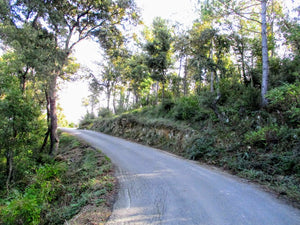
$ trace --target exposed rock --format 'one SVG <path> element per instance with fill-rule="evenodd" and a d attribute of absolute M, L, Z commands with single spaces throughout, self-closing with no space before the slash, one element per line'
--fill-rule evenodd
<path fill-rule="evenodd" d="M 156 121 L 150 122 L 146 120 L 139 120 L 131 116 L 125 116 L 109 119 L 96 121 L 91 128 L 94 130 L 100 131 L 109 134 L 125 138 L 145 144 L 163 149 L 184 156 L 185 154 L 185 149 L 187 149 L 192 142 L 192 141 L 198 134 L 198 132 L 190 128 L 182 127 L 176 127 Z"/>

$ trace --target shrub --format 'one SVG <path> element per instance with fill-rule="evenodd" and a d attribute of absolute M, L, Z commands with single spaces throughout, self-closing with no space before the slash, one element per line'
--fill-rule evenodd
<path fill-rule="evenodd" d="M 196 96 L 192 96 L 188 97 L 183 97 L 177 100 L 172 112 L 173 117 L 177 120 L 190 120 L 197 115 L 197 114 L 200 110 L 198 99 Z"/>
<path fill-rule="evenodd" d="M 209 152 L 213 152 L 214 150 L 213 145 L 214 141 L 211 139 L 203 137 L 201 137 L 194 140 L 190 148 L 188 149 L 186 153 L 186 157 L 189 159 L 196 160 L 203 158 L 206 154 L 209 154 Z"/>
<path fill-rule="evenodd" d="M 104 108 L 100 108 L 98 112 L 98 117 L 105 118 L 110 117 L 114 114 L 113 113 L 110 109 Z"/>
<path fill-rule="evenodd" d="M 242 106 L 249 110 L 255 110 L 259 109 L 261 104 L 260 99 L 260 93 L 259 89 L 257 89 L 252 87 L 249 87 L 245 88 L 240 98 L 242 101 Z"/>
<path fill-rule="evenodd" d="M 287 111 L 291 109 L 293 107 L 298 107 L 299 109 L 300 103 L 300 82 L 293 84 L 285 84 L 277 88 L 270 90 L 266 96 L 269 101 L 270 101 L 269 106 L 272 109 L 277 109 L 281 111 Z"/>
<path fill-rule="evenodd" d="M 40 224 L 41 220 L 41 212 L 47 208 L 52 199 L 54 199 L 59 192 L 57 190 L 59 177 L 61 172 L 65 170 L 65 164 L 47 164 L 42 166 L 37 169 L 36 174 L 33 178 L 33 183 L 26 188 L 24 195 L 16 191 L 14 193 L 7 201 L 5 206 L 1 208 L 0 213 L 1 218 L 3 223 L 8 225 L 23 224 L 33 225 Z"/>
<path fill-rule="evenodd" d="M 23 195 L 17 192 L 16 192 L 13 200 L 7 202 L 5 207 L 2 208 L 0 212 L 1 219 L 3 223 L 3 224 L 10 225 L 25 224 L 32 225 L 36 225 L 40 223 L 40 219 L 41 207 L 38 203 L 38 193 L 35 195 L 27 194 Z"/>
<path fill-rule="evenodd" d="M 246 143 L 247 143 L 254 146 L 263 147 L 268 143 L 273 142 L 278 142 L 279 139 L 278 134 L 279 130 L 278 126 L 274 125 L 270 126 L 266 126 L 261 128 L 260 127 L 255 131 L 250 131 L 245 134 L 245 139 Z"/>

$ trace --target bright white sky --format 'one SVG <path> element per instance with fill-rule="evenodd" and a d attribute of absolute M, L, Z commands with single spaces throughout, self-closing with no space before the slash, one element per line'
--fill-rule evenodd
<path fill-rule="evenodd" d="M 196 17 L 194 12 L 196 0 L 135 0 L 137 5 L 141 10 L 142 18 L 146 26 L 150 26 L 152 22 L 155 17 L 161 17 L 169 20 L 172 22 L 177 21 L 187 26 L 191 26 L 193 21 Z M 82 105 L 82 99 L 88 96 L 89 94 L 87 86 L 87 81 L 79 81 L 77 82 L 70 83 L 62 85 L 62 89 L 59 93 L 59 101 L 60 105 L 63 109 L 63 112 L 66 116 L 68 121 L 78 123 L 81 118 L 85 115 L 86 109 Z M 75 56 L 80 64 L 86 67 L 91 68 L 95 68 L 95 63 L 101 61 L 101 55 L 100 50 L 98 44 L 88 41 L 84 41 L 78 45 L 76 49 Z"/>

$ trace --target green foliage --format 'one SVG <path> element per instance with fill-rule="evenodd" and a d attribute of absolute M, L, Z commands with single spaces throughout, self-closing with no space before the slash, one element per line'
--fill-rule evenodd
<path fill-rule="evenodd" d="M 267 97 L 269 100 L 269 109 L 276 112 L 276 110 L 279 114 L 279 120 L 288 124 L 300 127 L 299 120 L 300 122 L 300 109 L 299 111 L 300 105 L 300 83 L 298 82 L 297 82 L 293 84 L 285 84 L 279 87 L 273 89 L 268 92 Z"/>
<path fill-rule="evenodd" d="M 0 223 L 9 225 L 20 224 L 28 224 L 32 225 L 43 224 L 61 224 L 72 217 L 80 211 L 82 207 L 89 203 L 104 206 L 107 202 L 106 195 L 113 190 L 114 184 L 114 179 L 109 175 L 112 165 L 109 159 L 94 149 L 90 148 L 85 144 L 81 143 L 71 135 L 63 134 L 61 137 L 61 149 L 57 158 L 59 162 L 53 160 L 46 164 L 41 165 L 31 172 L 26 174 L 29 178 L 26 188 L 22 190 L 13 189 L 8 196 L 0 201 Z"/>
<path fill-rule="evenodd" d="M 109 159 L 96 150 L 91 148 L 84 143 L 80 143 L 74 147 L 74 143 L 78 143 L 77 139 L 71 135 L 63 134 L 61 141 L 62 153 L 61 157 L 67 160 L 68 166 L 66 173 L 62 174 L 62 183 L 64 188 L 60 191 L 61 195 L 60 198 L 52 202 L 53 207 L 48 211 L 46 216 L 48 223 L 55 224 L 61 224 L 70 219 L 80 211 L 82 207 L 88 204 L 94 204 L 103 205 L 107 204 L 105 197 L 110 191 L 112 191 L 114 179 L 108 174 L 111 170 L 112 165 Z M 69 148 L 71 144 L 73 147 Z"/>
<path fill-rule="evenodd" d="M 2 220 L 3 224 L 29 224 L 31 225 L 40 224 L 41 218 L 41 212 L 48 209 L 50 202 L 56 197 L 58 193 L 59 183 L 57 182 L 60 178 L 62 173 L 66 169 L 64 164 L 47 164 L 40 167 L 36 170 L 36 174 L 32 178 L 32 183 L 28 186 L 23 195 L 17 191 L 10 197 L 6 203 L 6 206 L 1 208 L 0 213 Z"/>
<path fill-rule="evenodd" d="M 298 82 L 294 84 L 285 84 L 277 88 L 272 89 L 268 92 L 267 97 L 270 101 L 269 107 L 271 108 L 275 108 L 283 112 L 288 110 L 292 107 L 299 107 L 300 105 L 300 83 Z"/>
<path fill-rule="evenodd" d="M 300 76 L 300 67 L 299 62 L 300 64 L 300 58 L 298 57 L 297 57 L 292 60 L 289 58 L 279 59 L 281 58 L 274 58 L 270 59 L 270 79 L 269 83 L 271 88 L 275 88 L 283 85 L 284 83 L 289 84 L 295 83 L 296 81 Z"/>
<path fill-rule="evenodd" d="M 176 99 L 176 103 L 171 112 L 173 116 L 176 120 L 192 120 L 201 110 L 199 104 L 199 102 L 197 96 L 192 96 L 190 97 L 183 97 L 177 100 Z"/>
<path fill-rule="evenodd" d="M 245 139 L 246 143 L 248 143 L 252 145 L 259 145 L 259 143 L 261 143 L 266 146 L 267 142 L 274 141 L 278 141 L 278 135 L 277 137 L 278 131 L 278 127 L 276 126 L 265 126 L 267 127 L 260 128 L 256 131 L 251 131 L 245 134 Z M 263 145 L 262 147 L 264 147 Z"/>
<path fill-rule="evenodd" d="M 113 116 L 113 115 L 112 111 L 106 108 L 100 108 L 98 112 L 98 117 L 103 118 L 105 118 Z"/>
<path fill-rule="evenodd" d="M 41 115 L 41 109 L 37 101 L 36 96 L 31 90 L 23 90 L 20 86 L 20 80 L 18 76 L 19 70 L 22 65 L 18 55 L 14 53 L 6 53 L 0 60 L 0 127 L 0 158 L 6 160 L 1 163 L 1 173 L 5 174 L 5 176 L 1 177 L 1 183 L 6 184 L 12 183 L 18 180 L 18 185 L 23 186 L 25 182 L 23 178 L 25 173 L 35 165 L 34 157 L 37 155 L 38 149 L 40 147 L 43 135 L 43 130 L 46 124 Z M 8 165 L 12 167 L 14 176 L 12 177 L 7 173 Z M 0 188 L 1 189 L 5 188 L 4 184 Z M 31 87 L 29 83 L 27 87 Z"/>
<path fill-rule="evenodd" d="M 146 63 L 151 73 L 151 78 L 156 81 L 161 82 L 163 86 L 162 91 L 162 98 L 164 102 L 164 98 L 165 84 L 167 80 L 167 71 L 170 67 L 172 63 L 171 58 L 172 51 L 171 48 L 172 40 L 171 29 L 167 25 L 167 21 L 158 17 L 153 20 L 152 31 L 152 37 L 147 37 L 147 42 L 144 47 L 146 51 Z"/>
<path fill-rule="evenodd" d="M 8 202 L 6 207 L 1 208 L 0 214 L 2 218 L 0 221 L 2 220 L 3 223 L 8 225 L 23 224 L 35 225 L 39 224 L 40 220 L 41 207 L 39 205 L 36 196 L 28 195 L 29 194 L 22 195 L 18 193 L 15 197 L 15 199 Z"/>
<path fill-rule="evenodd" d="M 193 160 L 199 160 L 203 158 L 204 157 L 210 157 L 214 156 L 212 154 L 214 151 L 213 144 L 214 142 L 215 141 L 209 138 L 201 137 L 196 139 L 192 142 L 192 146 L 186 151 L 186 157 Z"/>

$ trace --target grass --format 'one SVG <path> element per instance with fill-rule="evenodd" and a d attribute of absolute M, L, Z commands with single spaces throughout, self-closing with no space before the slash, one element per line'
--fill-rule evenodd
<path fill-rule="evenodd" d="M 80 141 L 74 137 L 66 133 L 62 133 L 60 141 L 60 149 L 56 157 L 56 161 L 67 163 L 67 168 L 61 179 L 61 184 L 60 193 L 57 197 L 51 204 L 51 208 L 45 212 L 45 224 L 62 224 L 66 221 L 70 224 L 98 224 L 104 223 L 110 216 L 116 188 L 116 179 L 113 175 L 113 167 L 110 160 L 99 151 Z"/>

